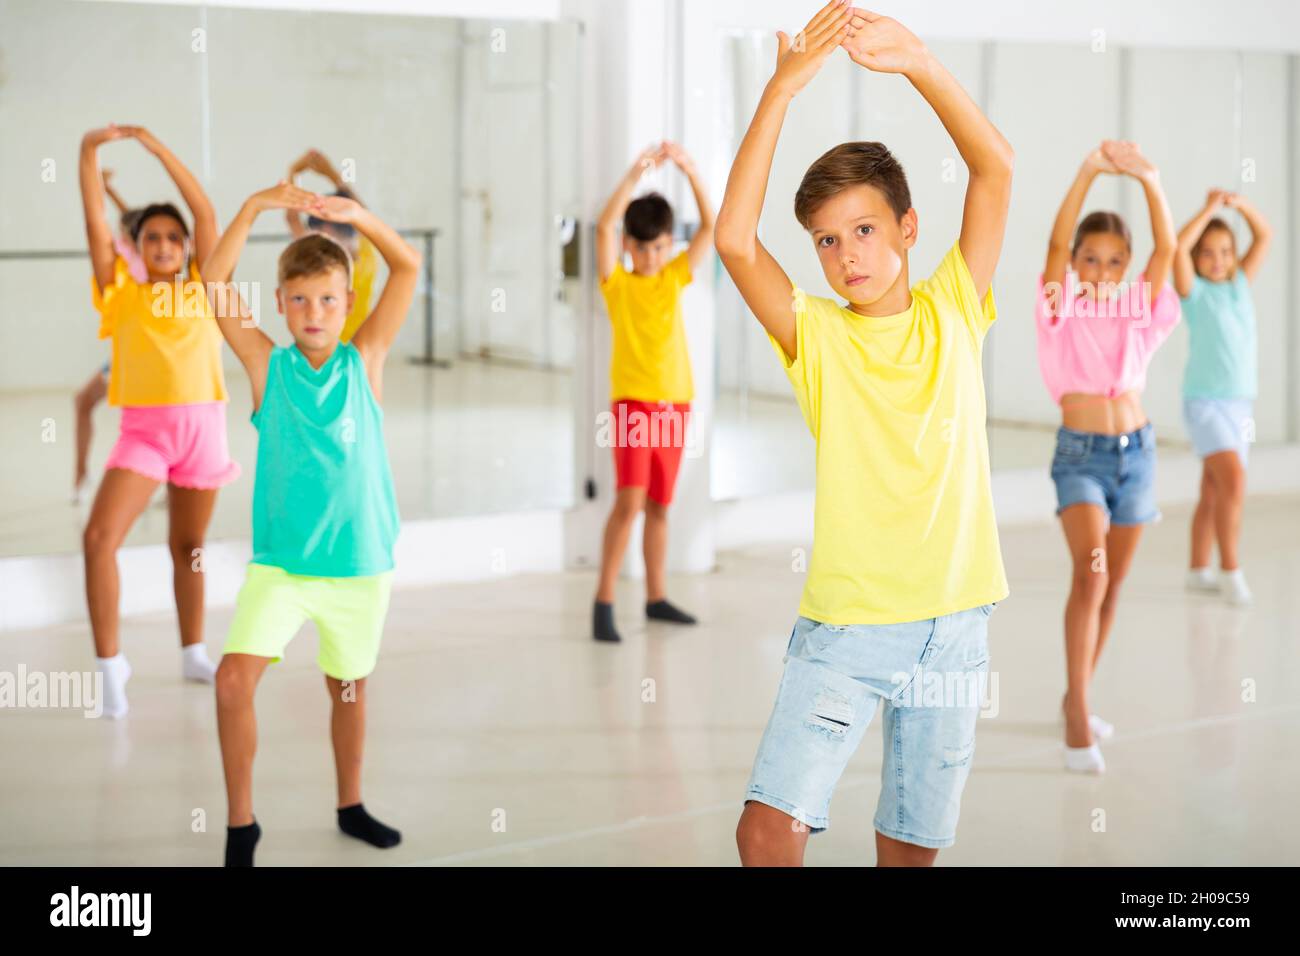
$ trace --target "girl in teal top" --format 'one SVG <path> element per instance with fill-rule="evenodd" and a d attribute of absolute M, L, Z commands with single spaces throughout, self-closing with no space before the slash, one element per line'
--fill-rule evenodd
<path fill-rule="evenodd" d="M 1200 500 L 1193 516 L 1191 558 L 1187 581 L 1189 590 L 1221 593 L 1231 604 L 1250 604 L 1251 595 L 1238 561 L 1239 530 L 1245 494 L 1245 468 L 1254 434 L 1253 402 L 1258 392 L 1256 319 L 1251 288 L 1271 241 L 1271 228 L 1253 204 L 1237 194 L 1212 189 L 1203 210 L 1180 231 L 1173 272 L 1190 337 L 1183 391 L 1185 418 L 1194 449 L 1203 460 Z M 1253 238 L 1246 255 L 1238 259 L 1234 234 L 1226 222 L 1215 214 L 1224 207 L 1238 209 L 1248 224 Z M 1216 578 L 1210 565 L 1217 540 L 1222 573 Z"/>

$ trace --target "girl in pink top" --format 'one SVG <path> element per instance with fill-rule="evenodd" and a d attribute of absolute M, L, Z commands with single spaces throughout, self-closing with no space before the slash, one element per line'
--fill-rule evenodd
<path fill-rule="evenodd" d="M 1057 215 L 1040 283 L 1036 313 L 1040 368 L 1049 391 L 1063 412 L 1052 469 L 1060 518 L 1074 567 L 1065 618 L 1068 687 L 1063 703 L 1067 769 L 1095 773 L 1105 769 L 1095 737 L 1107 738 L 1114 728 L 1090 712 L 1088 687 L 1115 616 L 1119 588 L 1130 567 L 1144 525 L 1159 518 L 1152 490 L 1155 460 L 1154 436 L 1140 399 L 1152 355 L 1179 321 L 1179 302 L 1168 282 L 1177 245 L 1173 223 L 1157 170 L 1131 142 L 1107 141 L 1087 156 Z M 1155 248 L 1145 270 L 1134 283 L 1124 282 L 1133 252 L 1129 230 L 1120 215 L 1096 211 L 1078 221 L 1082 203 L 1098 174 L 1129 175 L 1142 185 L 1149 207 Z"/>

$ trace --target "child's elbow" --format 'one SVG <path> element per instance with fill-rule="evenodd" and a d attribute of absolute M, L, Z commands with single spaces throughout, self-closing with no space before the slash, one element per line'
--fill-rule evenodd
<path fill-rule="evenodd" d="M 716 251 L 723 260 L 734 259 L 742 259 L 752 254 L 756 237 L 752 230 L 741 229 L 721 219 L 714 226 L 713 243 Z"/>

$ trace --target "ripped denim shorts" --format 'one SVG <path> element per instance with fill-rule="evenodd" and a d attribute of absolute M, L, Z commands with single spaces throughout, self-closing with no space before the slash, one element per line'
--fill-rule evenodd
<path fill-rule="evenodd" d="M 986 692 L 989 663 L 988 620 L 996 605 L 989 604 L 931 619 L 894 625 L 829 625 L 799 617 L 790 639 L 776 703 L 760 744 L 744 799 L 769 805 L 805 823 L 814 833 L 826 829 L 832 792 L 878 708 L 882 709 L 883 753 L 880 795 L 873 823 L 878 832 L 900 841 L 932 848 L 950 847 L 955 837 L 962 793 L 973 759 L 976 724 Z"/>

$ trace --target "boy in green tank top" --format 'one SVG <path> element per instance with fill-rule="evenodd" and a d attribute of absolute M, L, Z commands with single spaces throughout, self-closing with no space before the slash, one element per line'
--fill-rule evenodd
<path fill-rule="evenodd" d="M 412 302 L 420 271 L 420 255 L 371 212 L 347 197 L 321 197 L 284 182 L 249 197 L 202 268 L 221 331 L 249 375 L 259 444 L 253 504 L 253 555 L 216 676 L 218 722 L 228 799 L 227 866 L 251 866 L 260 831 L 252 813 L 251 774 L 256 741 L 254 691 L 268 664 L 276 661 L 307 619 L 315 621 L 320 637 L 318 661 L 333 703 L 332 730 L 338 785 L 338 821 L 341 831 L 383 849 L 398 844 L 401 834 L 366 813 L 360 795 L 367 678 L 375 666 L 387 610 L 399 520 L 383 432 L 382 378 L 385 359 Z M 256 216 L 269 209 L 293 210 L 352 226 L 377 248 L 389 268 L 389 278 L 371 315 L 348 344 L 339 339 L 353 301 L 351 258 L 341 245 L 324 235 L 310 234 L 291 243 L 280 256 L 276 300 L 294 340 L 289 347 L 278 346 L 258 327 L 229 281 Z"/>

